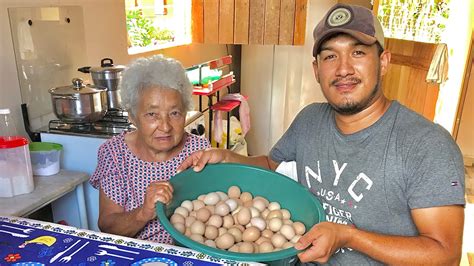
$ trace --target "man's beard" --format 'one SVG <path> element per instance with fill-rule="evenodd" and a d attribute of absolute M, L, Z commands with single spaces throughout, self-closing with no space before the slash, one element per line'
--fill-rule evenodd
<path fill-rule="evenodd" d="M 358 102 L 352 100 L 348 100 L 342 104 L 340 105 L 331 104 L 332 108 L 338 113 L 342 115 L 351 115 L 356 114 L 362 111 L 368 107 L 377 94 L 377 93 L 379 89 L 379 81 L 374 87 L 368 97 Z"/>
<path fill-rule="evenodd" d="M 330 103 L 330 104 L 334 110 L 338 113 L 342 115 L 351 115 L 356 114 L 362 111 L 368 107 L 376 96 L 380 88 L 381 79 L 379 78 L 378 78 L 377 82 L 374 86 L 371 92 L 368 96 L 367 98 L 363 99 L 359 102 L 354 101 L 349 99 L 345 102 L 337 106 L 337 105 Z M 377 72 L 377 77 L 381 77 L 380 76 L 380 67 Z M 337 81 L 332 82 L 336 84 Z M 357 81 L 360 82 L 360 80 Z"/>

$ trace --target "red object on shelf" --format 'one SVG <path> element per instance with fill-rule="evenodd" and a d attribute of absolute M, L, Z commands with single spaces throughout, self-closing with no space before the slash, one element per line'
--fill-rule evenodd
<path fill-rule="evenodd" d="M 234 76 L 232 72 L 220 78 L 220 79 L 208 84 L 208 88 L 199 87 L 195 86 L 193 90 L 193 94 L 196 95 L 207 96 L 211 95 L 220 90 L 234 83 L 235 83 Z"/>
<path fill-rule="evenodd" d="M 232 56 L 230 55 L 228 55 L 216 60 L 210 61 L 208 63 L 210 69 L 215 69 L 221 67 L 225 65 L 228 65 L 232 63 Z"/>
<path fill-rule="evenodd" d="M 218 102 L 211 106 L 211 109 L 217 111 L 223 111 L 228 112 L 239 106 L 241 102 L 236 100 L 222 100 Z M 248 99 L 248 96 L 242 96 L 246 99 Z"/>

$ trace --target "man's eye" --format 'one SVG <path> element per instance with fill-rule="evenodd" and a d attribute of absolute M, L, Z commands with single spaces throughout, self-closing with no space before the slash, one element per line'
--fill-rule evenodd
<path fill-rule="evenodd" d="M 335 58 L 335 55 L 327 55 L 322 57 L 324 61 L 325 60 L 330 60 Z"/>
<path fill-rule="evenodd" d="M 361 56 L 361 55 L 365 55 L 365 52 L 361 50 L 356 50 L 355 52 L 354 50 L 354 55 Z"/>

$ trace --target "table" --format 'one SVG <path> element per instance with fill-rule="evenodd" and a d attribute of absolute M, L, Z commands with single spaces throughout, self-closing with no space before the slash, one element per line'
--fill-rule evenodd
<path fill-rule="evenodd" d="M 70 265 L 148 265 L 169 265 L 174 266 L 183 265 L 188 266 L 211 265 L 263 265 L 258 263 L 240 262 L 218 258 L 186 248 L 152 242 L 98 232 L 62 225 L 28 219 L 19 217 L 5 216 L 0 216 L 0 265 L 8 264 L 23 265 L 53 265 L 66 263 Z"/>
<path fill-rule="evenodd" d="M 78 202 L 80 219 L 83 226 L 87 228 L 87 217 L 84 196 L 83 185 L 89 178 L 88 174 L 74 171 L 60 170 L 59 174 L 48 176 L 34 176 L 35 188 L 31 193 L 23 194 L 8 198 L 0 198 L 0 215 L 11 216 L 19 216 L 23 217 L 28 215 L 65 195 L 71 191 L 75 191 L 76 201 Z"/>

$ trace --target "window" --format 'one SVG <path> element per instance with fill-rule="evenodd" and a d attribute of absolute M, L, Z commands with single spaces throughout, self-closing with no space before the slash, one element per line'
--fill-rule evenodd
<path fill-rule="evenodd" d="M 444 33 L 449 16 L 450 9 L 449 5 L 451 0 L 412 0 L 408 1 L 402 0 L 380 0 L 378 10 L 378 17 L 381 22 L 384 29 L 385 37 L 431 43 L 437 43 L 441 42 L 443 31 Z"/>
<path fill-rule="evenodd" d="M 125 0 L 126 22 L 128 37 L 128 53 L 133 54 L 171 47 L 191 43 L 191 0 Z"/>

